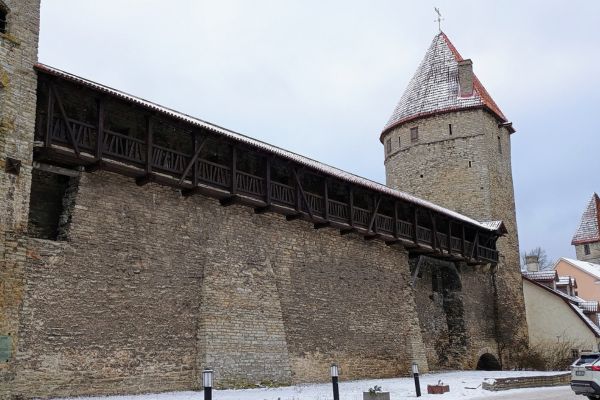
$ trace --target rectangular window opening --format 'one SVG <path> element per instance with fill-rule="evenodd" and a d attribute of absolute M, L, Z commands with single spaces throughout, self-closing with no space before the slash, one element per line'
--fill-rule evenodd
<path fill-rule="evenodd" d="M 390 154 L 392 150 L 392 146 L 391 139 L 387 139 L 386 142 L 386 153 L 389 154 Z"/>
<path fill-rule="evenodd" d="M 452 124 L 448 124 L 449 134 L 450 136 L 453 135 Z"/>
<path fill-rule="evenodd" d="M 584 254 L 586 255 L 590 255 L 590 248 L 589 244 L 584 244 Z"/>
<path fill-rule="evenodd" d="M 7 33 L 7 14 L 6 10 L 0 8 L 0 33 L 4 34 Z"/>
<path fill-rule="evenodd" d="M 70 177 L 40 170 L 34 168 L 32 175 L 30 206 L 28 224 L 28 235 L 34 238 L 50 240 L 64 240 L 71 218 L 71 212 L 74 202 L 74 198 L 78 185 L 78 178 Z"/>
<path fill-rule="evenodd" d="M 468 167 L 471 168 L 472 166 L 472 161 L 468 161 Z"/>
<path fill-rule="evenodd" d="M 418 127 L 414 127 L 410 129 L 410 132 L 411 142 L 416 142 L 419 140 L 419 136 Z"/>

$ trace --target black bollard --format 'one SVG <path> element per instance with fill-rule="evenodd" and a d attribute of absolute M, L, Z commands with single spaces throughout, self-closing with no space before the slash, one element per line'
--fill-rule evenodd
<path fill-rule="evenodd" d="M 213 376 L 213 370 L 211 369 L 204 369 L 202 374 L 203 378 L 204 400 L 212 400 L 212 396 Z"/>
<path fill-rule="evenodd" d="M 415 385 L 416 395 L 417 397 L 421 397 L 421 393 L 419 377 L 418 365 L 415 361 L 412 364 L 412 371 L 414 379 Z"/>
<path fill-rule="evenodd" d="M 338 382 L 339 372 L 338 367 L 336 364 L 332 364 L 330 369 L 332 381 L 333 391 L 333 399 L 335 400 L 339 400 L 339 391 Z"/>

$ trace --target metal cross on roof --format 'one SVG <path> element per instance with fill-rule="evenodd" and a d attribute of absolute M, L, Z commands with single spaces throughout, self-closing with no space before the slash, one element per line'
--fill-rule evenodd
<path fill-rule="evenodd" d="M 436 20 L 434 20 L 434 22 L 438 22 L 438 27 L 440 32 L 442 32 L 441 25 L 441 21 L 445 20 L 443 19 L 440 11 L 439 8 L 435 7 L 434 8 L 434 9 L 438 16 Z"/>

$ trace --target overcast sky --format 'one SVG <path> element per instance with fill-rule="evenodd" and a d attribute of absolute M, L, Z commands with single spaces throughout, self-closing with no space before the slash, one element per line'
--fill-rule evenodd
<path fill-rule="evenodd" d="M 443 29 L 464 57 L 473 59 L 475 72 L 517 130 L 512 137 L 512 159 L 521 250 L 544 246 L 551 258 L 575 257 L 570 241 L 582 213 L 593 192 L 600 191 L 600 131 L 597 126 L 600 112 L 600 0 L 549 1 L 383 0 L 169 0 L 101 0 L 42 0 L 40 61 L 316 159 L 385 184 L 382 146 L 377 138 L 437 31 L 433 7 L 440 7 L 444 17 Z"/>

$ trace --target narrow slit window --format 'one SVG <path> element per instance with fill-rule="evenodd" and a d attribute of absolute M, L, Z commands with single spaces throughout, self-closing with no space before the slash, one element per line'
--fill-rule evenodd
<path fill-rule="evenodd" d="M 392 150 L 392 146 L 391 139 L 387 139 L 386 142 L 386 153 L 389 154 L 390 154 Z"/>
<path fill-rule="evenodd" d="M 418 127 L 414 127 L 410 129 L 410 132 L 411 142 L 417 142 L 419 139 L 419 134 Z"/>
<path fill-rule="evenodd" d="M 7 32 L 7 19 L 8 13 L 6 9 L 1 7 L 0 8 L 0 33 L 4 33 L 3 34 Z"/>
<path fill-rule="evenodd" d="M 502 153 L 502 147 L 501 138 L 502 137 L 498 136 L 498 151 L 501 155 Z"/>
<path fill-rule="evenodd" d="M 472 161 L 468 161 L 468 167 L 471 168 L 472 166 Z"/>
<path fill-rule="evenodd" d="M 448 129 L 450 137 L 451 136 L 453 135 L 452 124 L 448 124 Z"/>
<path fill-rule="evenodd" d="M 401 146 L 401 137 L 398 137 L 398 147 L 400 150 Z"/>

